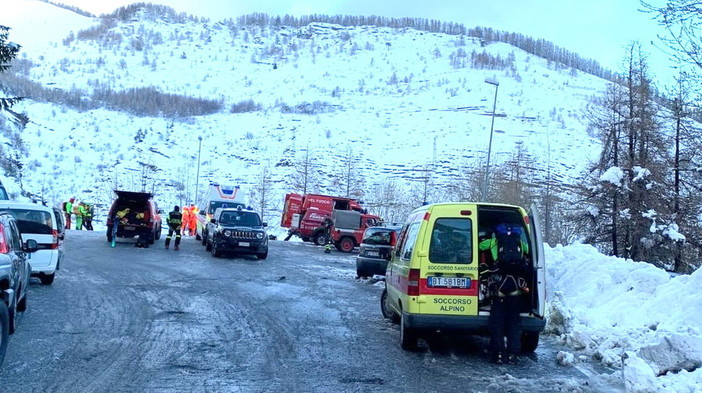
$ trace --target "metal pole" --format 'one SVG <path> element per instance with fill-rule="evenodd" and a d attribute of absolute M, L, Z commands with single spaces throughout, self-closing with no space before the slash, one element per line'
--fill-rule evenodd
<path fill-rule="evenodd" d="M 198 136 L 199 145 L 198 152 L 198 163 L 197 167 L 196 184 L 196 189 L 194 201 L 196 205 L 198 204 L 199 180 L 200 165 L 201 149 L 202 136 Z"/>
<path fill-rule="evenodd" d="M 499 84 L 497 81 L 488 79 L 484 81 L 495 86 L 495 92 L 494 99 L 490 132 L 489 145 L 488 149 L 487 162 L 485 168 L 484 179 L 482 193 L 482 202 L 486 201 L 487 193 L 488 179 L 488 175 L 490 163 L 493 134 L 495 117 L 497 95 Z"/>

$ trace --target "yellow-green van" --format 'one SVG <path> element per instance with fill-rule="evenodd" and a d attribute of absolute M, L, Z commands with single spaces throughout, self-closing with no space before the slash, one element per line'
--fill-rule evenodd
<path fill-rule="evenodd" d="M 409 216 L 398 237 L 398 241 L 387 269 L 385 287 L 381 299 L 381 308 L 384 316 L 400 324 L 401 347 L 409 350 L 417 348 L 418 337 L 445 332 L 489 335 L 490 296 L 479 274 L 480 262 L 490 263 L 489 251 L 479 252 L 478 243 L 492 233 L 500 223 L 522 228 L 523 236 L 529 245 L 528 261 L 530 277 L 526 277 L 529 292 L 522 294 L 523 306 L 521 311 L 522 351 L 531 352 L 537 348 L 540 332 L 544 330 L 545 286 L 545 274 L 543 244 L 540 239 L 538 218 L 534 207 L 527 213 L 524 208 L 512 205 L 480 203 L 437 203 L 416 208 Z"/>

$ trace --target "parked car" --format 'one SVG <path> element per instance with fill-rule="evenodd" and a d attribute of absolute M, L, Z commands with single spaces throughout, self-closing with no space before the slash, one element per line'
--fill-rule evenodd
<path fill-rule="evenodd" d="M 8 343 L 8 336 L 16 331 L 17 323 L 17 313 L 26 311 L 27 304 L 27 292 L 31 270 L 29 260 L 31 254 L 37 250 L 37 242 L 31 239 L 24 243 L 16 221 L 10 213 L 0 211 L 0 315 L 0 366 L 4 359 Z"/>
<path fill-rule="evenodd" d="M 392 251 L 396 243 L 397 236 L 401 229 L 401 225 L 395 226 L 377 226 L 367 228 L 364 232 L 360 247 L 359 253 L 356 259 L 356 269 L 358 277 L 369 277 L 375 275 L 385 275 L 388 262 L 391 259 Z"/>
<path fill-rule="evenodd" d="M 117 215 L 119 220 L 116 232 L 116 237 L 127 238 L 139 237 L 145 240 L 148 244 L 152 244 L 161 237 L 162 225 L 161 214 L 164 212 L 158 208 L 152 193 L 115 190 L 117 197 L 113 202 L 108 213 L 106 237 L 108 242 L 112 242 L 113 238 L 113 227 L 115 215 Z"/>
<path fill-rule="evenodd" d="M 31 276 L 38 277 L 43 285 L 51 285 L 55 278 L 56 271 L 60 270 L 60 266 L 63 256 L 63 243 L 59 237 L 59 226 L 52 208 L 38 204 L 15 201 L 0 201 L 0 211 L 6 211 L 14 217 L 22 237 L 26 241 L 31 239 L 36 241 L 38 249 L 31 255 Z"/>
<path fill-rule="evenodd" d="M 254 255 L 259 259 L 266 259 L 268 254 L 268 236 L 265 229 L 267 223 L 261 221 L 259 214 L 252 210 L 245 210 L 240 207 L 235 209 L 231 208 L 220 208 L 216 209 L 213 217 L 207 225 L 206 250 L 211 251 L 213 256 L 218 257 L 225 252 L 240 254 Z"/>

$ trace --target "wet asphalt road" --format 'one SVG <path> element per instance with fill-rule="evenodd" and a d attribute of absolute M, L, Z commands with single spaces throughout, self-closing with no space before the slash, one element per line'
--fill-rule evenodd
<path fill-rule="evenodd" d="M 326 255 L 321 248 L 298 242 L 271 241 L 268 260 L 260 261 L 252 257 L 213 258 L 194 238 L 185 238 L 180 251 L 163 249 L 163 238 L 148 249 L 135 248 L 133 239 L 122 239 L 111 249 L 102 230 L 94 232 L 67 231 L 65 258 L 53 286 L 44 286 L 32 278 L 27 311 L 22 317 L 17 332 L 11 337 L 5 361 L 0 370 L 0 392 L 15 392 L 423 392 L 619 392 L 617 377 L 602 377 L 586 364 L 575 367 L 558 366 L 555 361 L 559 346 L 554 339 L 544 339 L 536 353 L 514 366 L 495 366 L 485 361 L 486 339 L 465 337 L 430 338 L 419 352 L 405 352 L 400 348 L 398 326 L 382 318 L 378 304 L 383 282 L 355 279 L 355 258 L 336 251 Z"/>

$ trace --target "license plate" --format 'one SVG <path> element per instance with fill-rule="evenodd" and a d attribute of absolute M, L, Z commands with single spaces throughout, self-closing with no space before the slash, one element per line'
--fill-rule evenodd
<path fill-rule="evenodd" d="M 240 242 L 237 244 L 241 247 L 250 247 L 250 243 L 248 242 Z"/>
<path fill-rule="evenodd" d="M 372 257 L 379 257 L 379 252 L 377 251 L 367 251 L 366 254 L 367 256 Z"/>
<path fill-rule="evenodd" d="M 125 226 L 124 229 L 127 230 L 135 230 L 135 227 L 131 226 Z"/>
<path fill-rule="evenodd" d="M 444 277 L 428 276 L 428 286 L 431 287 L 459 288 L 469 288 L 471 284 L 471 280 L 469 278 L 461 277 Z"/>

